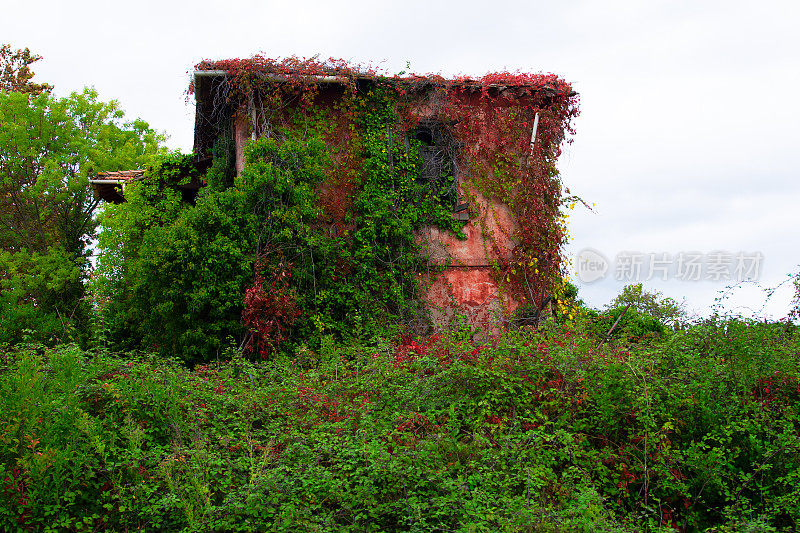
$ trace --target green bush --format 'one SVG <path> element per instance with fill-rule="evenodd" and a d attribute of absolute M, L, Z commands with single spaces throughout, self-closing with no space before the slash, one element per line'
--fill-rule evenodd
<path fill-rule="evenodd" d="M 92 355 L 72 346 L 23 345 L 3 351 L 0 374 L 0 480 L 0 520 L 6 529 L 78 530 L 289 531 L 663 531 L 794 531 L 800 519 L 800 440 L 797 433 L 800 422 L 800 334 L 786 325 L 730 320 L 700 324 L 672 334 L 656 344 L 614 342 L 599 348 L 591 333 L 580 327 L 548 323 L 538 331 L 513 331 L 480 342 L 457 334 L 393 343 L 381 340 L 343 345 L 326 336 L 317 351 L 301 346 L 292 354 L 253 364 L 235 353 L 224 353 L 227 362 L 187 368 L 164 357 Z"/>
<path fill-rule="evenodd" d="M 642 313 L 634 308 L 616 307 L 602 314 L 593 310 L 586 311 L 586 317 L 591 323 L 590 328 L 595 337 L 599 340 L 607 341 L 613 339 L 625 344 L 632 342 L 647 343 L 661 340 L 670 330 L 665 324 L 653 317 Z M 616 325 L 610 335 L 607 335 L 613 325 Z M 617 322 L 621 315 L 621 319 Z"/>

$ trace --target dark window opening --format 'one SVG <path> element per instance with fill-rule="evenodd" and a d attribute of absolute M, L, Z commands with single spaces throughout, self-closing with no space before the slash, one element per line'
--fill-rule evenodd
<path fill-rule="evenodd" d="M 193 206 L 197 205 L 196 204 L 196 199 L 200 188 L 190 188 L 178 187 L 181 194 L 181 198 L 182 202 L 187 203 Z"/>
<path fill-rule="evenodd" d="M 441 204 L 454 211 L 458 205 L 458 187 L 455 144 L 444 124 L 436 121 L 421 121 L 412 132 L 412 136 L 419 144 L 419 153 L 422 165 L 418 180 L 421 184 L 425 184 Z"/>
<path fill-rule="evenodd" d="M 414 137 L 424 145 L 429 147 L 434 145 L 434 136 L 433 132 L 429 126 L 424 126 L 424 125 L 417 128 Z"/>

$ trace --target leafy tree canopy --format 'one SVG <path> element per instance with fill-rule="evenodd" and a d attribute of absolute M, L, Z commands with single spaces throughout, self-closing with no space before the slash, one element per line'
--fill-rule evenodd
<path fill-rule="evenodd" d="M 656 319 L 665 324 L 681 320 L 686 315 L 684 302 L 680 303 L 671 298 L 663 296 L 661 292 L 645 290 L 642 283 L 626 285 L 618 296 L 614 298 L 606 308 L 609 310 L 629 305 L 638 312 Z"/>
<path fill-rule="evenodd" d="M 122 122 L 124 115 L 116 102 L 100 102 L 94 89 L 85 89 L 66 98 L 56 98 L 44 92 L 31 100 L 23 93 L 0 92 L 0 212 L 0 247 L 7 250 L 27 249 L 44 253 L 52 244 L 59 243 L 72 254 L 83 255 L 95 228 L 93 213 L 99 201 L 93 197 L 88 180 L 99 171 L 120 170 L 140 167 L 149 161 L 163 139 L 143 121 Z"/>
<path fill-rule="evenodd" d="M 19 86 L 7 81 L 8 65 L 6 65 L 0 90 L 0 253 L 0 316 L 4 325 L 3 341 L 18 341 L 27 319 L 44 314 L 56 316 L 57 335 L 47 335 L 41 340 L 66 340 L 85 327 L 86 311 L 82 311 L 83 281 L 88 273 L 89 244 L 95 235 L 94 213 L 99 201 L 91 192 L 88 179 L 98 172 L 138 168 L 148 163 L 154 154 L 160 152 L 163 138 L 141 120 L 127 122 L 117 103 L 100 101 L 95 90 L 87 89 L 64 98 L 57 98 L 45 90 L 37 91 L 25 86 L 21 92 L 13 90 Z M 17 78 L 29 80 L 31 72 L 17 69 Z"/>

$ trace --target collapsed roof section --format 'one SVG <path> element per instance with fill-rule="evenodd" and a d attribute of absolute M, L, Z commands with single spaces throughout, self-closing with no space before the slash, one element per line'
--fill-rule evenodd
<path fill-rule="evenodd" d="M 121 203 L 125 201 L 123 194 L 124 189 L 127 184 L 142 178 L 145 172 L 144 168 L 143 169 L 130 170 L 105 172 L 98 173 L 96 178 L 89 180 L 95 197 L 104 201 L 114 203 Z"/>
<path fill-rule="evenodd" d="M 143 169 L 101 172 L 94 178 L 89 180 L 95 198 L 108 202 L 117 204 L 125 202 L 124 191 L 127 186 L 132 183 L 143 179 L 146 171 Z M 177 184 L 175 187 L 181 194 L 183 201 L 193 204 L 199 190 L 202 185 L 198 179 L 194 178 L 183 183 Z"/>

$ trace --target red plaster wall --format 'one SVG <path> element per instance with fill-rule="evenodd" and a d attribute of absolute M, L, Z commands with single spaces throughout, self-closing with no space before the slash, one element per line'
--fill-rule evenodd
<path fill-rule="evenodd" d="M 440 327 L 449 324 L 458 313 L 465 316 L 471 324 L 485 327 L 498 324 L 519 306 L 518 302 L 503 292 L 493 277 L 492 264 L 509 254 L 516 244 L 512 239 L 516 226 L 507 207 L 499 203 L 488 200 L 480 195 L 476 195 L 470 209 L 470 219 L 463 228 L 468 239 L 463 240 L 435 228 L 427 228 L 420 234 L 420 240 L 435 265 L 445 265 L 443 272 L 427 274 L 424 279 L 428 287 L 426 294 L 435 326 Z"/>

